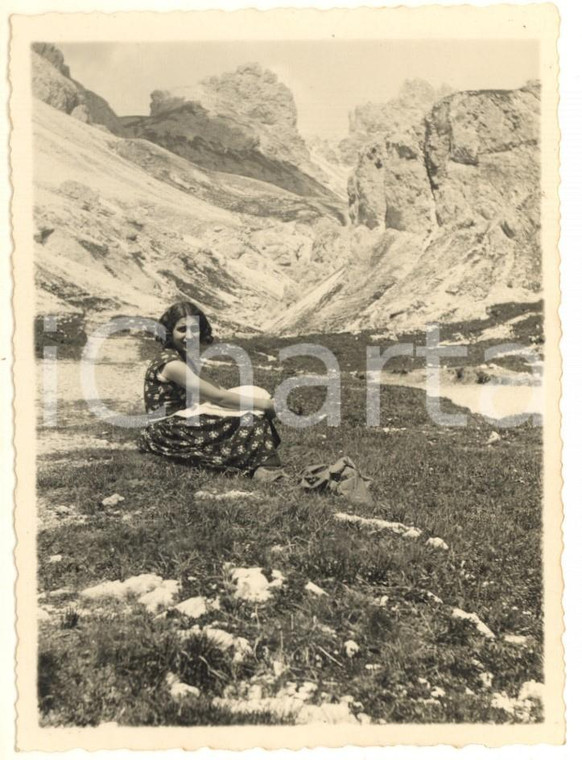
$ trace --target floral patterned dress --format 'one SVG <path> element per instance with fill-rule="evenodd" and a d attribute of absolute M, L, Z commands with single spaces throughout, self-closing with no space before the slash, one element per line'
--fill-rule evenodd
<path fill-rule="evenodd" d="M 165 416 L 153 421 L 141 431 L 140 448 L 144 451 L 160 455 L 189 464 L 219 470 L 235 469 L 250 475 L 260 465 L 280 466 L 280 460 L 275 450 L 280 443 L 280 438 L 272 422 L 264 417 L 248 413 L 241 417 L 220 417 L 208 415 L 187 418 L 172 416 L 175 412 L 186 408 L 186 390 L 178 384 L 161 379 L 160 373 L 169 361 L 184 360 L 175 349 L 164 349 L 146 371 L 144 387 L 144 399 L 147 412 L 160 412 L 165 409 Z"/>

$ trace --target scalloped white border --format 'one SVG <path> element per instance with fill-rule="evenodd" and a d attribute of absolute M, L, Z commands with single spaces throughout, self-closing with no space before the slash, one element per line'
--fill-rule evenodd
<path fill-rule="evenodd" d="M 577 547 L 580 536 L 580 509 L 578 505 L 581 489 L 580 465 L 582 449 L 576 433 L 579 419 L 582 366 L 577 353 L 581 344 L 575 329 L 582 321 L 580 290 L 582 283 L 580 239 L 582 156 L 580 95 L 582 88 L 580 69 L 580 10 L 575 0 L 562 0 L 558 4 L 562 17 L 562 40 L 560 44 L 562 75 L 560 112 L 562 137 L 562 299 L 561 313 L 564 325 L 563 351 L 565 372 L 563 408 L 564 422 L 563 433 L 566 446 L 564 457 L 566 518 L 565 527 L 566 543 L 565 570 L 570 582 L 565 594 L 567 618 L 566 644 L 572 656 L 568 658 L 566 693 L 570 719 L 568 747 L 505 747 L 494 751 L 474 746 L 461 751 L 464 756 L 478 756 L 491 751 L 511 758 L 549 756 L 571 757 L 582 745 L 575 715 L 575 701 L 581 685 L 579 663 L 582 659 L 575 656 L 580 640 L 579 593 L 574 575 L 580 568 L 580 553 Z M 14 571 L 10 554 L 13 542 L 9 511 L 13 478 L 9 447 L 4 433 L 10 416 L 10 385 L 9 362 L 11 330 L 11 313 L 6 284 L 9 280 L 9 263 L 6 254 L 12 243 L 4 224 L 0 279 L 3 284 L 0 327 L 0 384 L 4 426 L 0 452 L 0 477 L 4 487 L 1 532 L 2 545 L 0 587 L 6 596 L 1 634 L 2 673 L 11 673 L 14 635 L 10 628 L 9 602 Z M 9 2 L 7 12 L 38 13 L 54 10 L 64 11 L 165 10 L 216 8 L 217 4 L 184 2 L 169 3 L 131 0 L 89 2 L 85 0 L 30 1 Z M 10 689 L 10 679 L 4 676 L 0 695 L 0 734 L 9 741 L 5 757 L 11 755 L 10 746 L 13 742 L 13 707 L 14 691 Z M 421 752 L 429 752 L 435 756 L 450 757 L 451 749 L 446 747 L 429 748 L 398 748 L 389 750 L 393 756 L 415 757 Z M 346 2 L 302 2 L 291 0 L 282 7 L 359 7 L 362 3 Z M 217 6 L 229 9 L 249 7 L 270 8 L 277 5 L 272 2 L 223 2 Z M 354 757 L 364 750 L 334 750 L 334 756 Z M 2 14 L 3 43 L 7 38 L 6 17 Z M 4 182 L 2 186 L 2 200 L 9 198 L 9 189 Z M 365 750 L 366 756 L 380 756 L 380 750 Z M 414 7 L 424 5 L 416 1 L 399 4 Z M 6 46 L 2 45 L 2 63 L 6 63 Z M 377 2 L 368 2 L 367 7 L 383 5 Z M 485 2 L 476 2 L 472 5 L 490 5 Z M 463 5 L 458 2 L 450 2 L 446 5 Z M 71 756 L 82 756 L 76 750 Z"/>

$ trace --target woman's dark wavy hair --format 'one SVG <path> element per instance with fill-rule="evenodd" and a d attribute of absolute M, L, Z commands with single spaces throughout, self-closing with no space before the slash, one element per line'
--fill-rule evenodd
<path fill-rule="evenodd" d="M 189 316 L 198 318 L 200 333 L 200 342 L 209 344 L 213 342 L 212 328 L 204 312 L 191 302 L 183 301 L 174 304 L 165 311 L 158 321 L 164 327 L 164 337 L 158 339 L 162 344 L 164 348 L 168 348 L 172 346 L 172 337 L 175 326 L 179 320 Z"/>

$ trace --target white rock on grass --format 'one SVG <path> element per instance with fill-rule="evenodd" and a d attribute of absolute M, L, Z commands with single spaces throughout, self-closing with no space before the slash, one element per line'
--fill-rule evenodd
<path fill-rule="evenodd" d="M 105 498 L 101 502 L 102 506 L 108 507 L 111 506 L 115 506 L 125 500 L 126 498 L 117 493 L 115 493 L 110 496 Z"/>
<path fill-rule="evenodd" d="M 197 596 L 199 597 L 192 597 L 182 602 L 174 608 L 184 615 L 196 619 L 204 614 L 208 614 L 213 611 L 219 611 L 221 607 L 219 597 L 213 599 Z"/>
<path fill-rule="evenodd" d="M 118 580 L 114 581 L 107 581 L 85 589 L 80 592 L 82 596 L 89 599 L 116 598 L 121 599 L 126 597 L 127 593 L 123 583 Z"/>
<path fill-rule="evenodd" d="M 253 568 L 236 568 L 230 569 L 230 576 L 236 586 L 235 597 L 246 601 L 255 602 L 264 602 L 268 601 L 272 594 L 273 590 L 281 587 L 286 579 L 279 570 L 272 570 L 273 581 L 269 581 L 263 573 L 261 568 L 255 567 Z"/>
<path fill-rule="evenodd" d="M 171 697 L 175 700 L 179 701 L 187 697 L 192 697 L 196 698 L 200 696 L 200 690 L 196 687 L 179 681 L 179 677 L 172 673 L 168 673 L 166 677 L 166 683 L 169 689 Z"/>
<path fill-rule="evenodd" d="M 422 531 L 419 529 L 415 527 L 410 527 L 410 528 L 403 533 L 402 532 L 402 537 L 410 539 L 414 539 L 418 538 L 422 535 Z"/>
<path fill-rule="evenodd" d="M 449 547 L 444 540 L 438 537 L 432 537 L 426 540 L 426 545 L 428 546 L 445 551 L 449 550 Z"/>
<path fill-rule="evenodd" d="M 351 659 L 360 652 L 360 647 L 355 641 L 350 639 L 344 643 L 344 650 L 347 657 Z"/>
<path fill-rule="evenodd" d="M 517 698 L 509 697 L 505 691 L 492 694 L 491 705 L 496 708 L 500 709 L 513 716 L 525 722 L 529 722 L 531 718 L 531 713 L 538 701 L 543 704 L 544 685 L 537 682 L 530 681 L 523 684 Z"/>
<path fill-rule="evenodd" d="M 436 687 L 431 690 L 430 694 L 433 699 L 439 699 L 445 696 L 446 696 L 446 694 L 445 690 L 440 687 Z"/>
<path fill-rule="evenodd" d="M 164 582 L 161 576 L 154 574 L 139 574 L 141 575 L 131 577 L 125 580 L 123 584 L 127 594 L 132 594 L 140 596 L 149 592 L 160 586 Z"/>
<path fill-rule="evenodd" d="M 81 591 L 81 595 L 89 599 L 101 599 L 107 597 L 119 599 L 123 599 L 131 595 L 140 596 L 158 587 L 162 582 L 162 578 L 158 575 L 153 575 L 150 573 L 144 573 L 141 575 L 135 575 L 124 581 L 104 581 Z"/>
<path fill-rule="evenodd" d="M 100 584 L 85 589 L 80 593 L 85 598 L 95 600 L 106 598 L 112 598 L 122 600 L 126 600 L 132 597 L 138 597 L 137 601 L 145 606 L 151 612 L 156 612 L 173 604 L 179 591 L 179 582 L 175 580 L 163 580 L 160 576 L 153 574 L 142 574 L 137 576 L 133 576 L 123 581 L 106 581 Z"/>
<path fill-rule="evenodd" d="M 149 612 L 156 613 L 171 607 L 174 603 L 180 591 L 180 583 L 176 580 L 164 580 L 161 585 L 138 598 L 138 603 L 144 605 Z"/>
<path fill-rule="evenodd" d="M 527 646 L 529 642 L 528 636 L 510 634 L 506 634 L 503 636 L 503 640 L 508 643 L 518 646 Z"/>
<path fill-rule="evenodd" d="M 51 599 L 63 598 L 76 596 L 77 592 L 73 589 L 69 587 L 62 587 L 51 591 L 45 592 L 39 596 L 39 600 L 41 598 L 47 597 Z"/>
<path fill-rule="evenodd" d="M 203 629 L 204 635 L 211 641 L 225 651 L 232 649 L 234 654 L 233 658 L 233 662 L 240 663 L 253 654 L 253 650 L 248 640 L 243 637 L 234 636 L 228 632 L 219 629 L 207 628 Z"/>
<path fill-rule="evenodd" d="M 272 574 L 273 580 L 269 584 L 270 588 L 278 588 L 282 587 L 285 581 L 285 578 L 282 573 L 278 570 L 272 570 Z"/>
<path fill-rule="evenodd" d="M 194 497 L 198 499 L 204 499 L 218 501 L 240 499 L 252 499 L 256 498 L 256 494 L 249 491 L 236 490 L 220 493 L 216 493 L 200 490 L 194 493 Z"/>
<path fill-rule="evenodd" d="M 506 692 L 493 693 L 491 700 L 491 706 L 509 713 L 514 713 L 519 701 L 516 699 L 508 697 Z"/>
<path fill-rule="evenodd" d="M 532 680 L 524 683 L 521 688 L 519 694 L 518 699 L 522 701 L 534 699 L 538 700 L 543 703 L 544 699 L 545 687 L 543 683 L 537 682 Z"/>
<path fill-rule="evenodd" d="M 240 662 L 247 658 L 253 655 L 253 649 L 250 644 L 248 640 L 244 637 L 235 636 L 233 644 L 234 654 L 234 662 Z"/>
<path fill-rule="evenodd" d="M 491 445 L 501 440 L 501 436 L 497 432 L 493 431 L 490 435 L 486 443 L 487 445 Z"/>
<path fill-rule="evenodd" d="M 407 538 L 417 538 L 422 534 L 421 530 L 412 526 L 408 526 L 398 522 L 392 522 L 376 518 L 366 518 L 356 515 L 340 512 L 334 514 L 336 520 L 343 522 L 359 525 L 359 526 L 378 530 L 387 530 Z"/>
<path fill-rule="evenodd" d="M 476 613 L 468 613 L 465 611 L 458 608 L 454 608 L 451 613 L 453 618 L 462 619 L 469 621 L 474 625 L 478 632 L 487 638 L 494 639 L 495 635 L 487 625 L 478 617 Z"/>
<path fill-rule="evenodd" d="M 305 584 L 304 589 L 308 592 L 318 596 L 328 595 L 326 591 L 314 583 L 310 581 Z"/>
<path fill-rule="evenodd" d="M 47 559 L 48 564 L 56 564 L 62 561 L 63 557 L 61 554 L 54 554 L 56 555 L 52 555 Z"/>
<path fill-rule="evenodd" d="M 233 685 L 225 687 L 223 696 L 214 698 L 211 703 L 217 707 L 225 708 L 236 714 L 261 713 L 270 713 L 278 718 L 290 719 L 296 724 L 324 723 L 331 724 L 349 723 L 354 724 L 359 723 L 351 710 L 363 711 L 363 706 L 352 701 L 351 705 L 345 702 L 333 704 L 323 699 L 324 693 L 320 693 L 321 704 L 317 705 L 311 703 L 318 690 L 318 685 L 310 680 L 299 684 L 290 680 L 273 696 L 265 696 L 264 683 L 239 682 L 238 688 Z"/>
<path fill-rule="evenodd" d="M 38 622 L 47 622 L 51 620 L 49 612 L 45 609 L 41 608 L 39 608 L 37 612 L 37 618 Z"/>
<path fill-rule="evenodd" d="M 196 597 L 192 597 L 183 601 L 176 605 L 174 609 L 192 619 L 196 619 L 206 614 L 208 610 L 207 600 L 204 597 L 198 596 Z"/>

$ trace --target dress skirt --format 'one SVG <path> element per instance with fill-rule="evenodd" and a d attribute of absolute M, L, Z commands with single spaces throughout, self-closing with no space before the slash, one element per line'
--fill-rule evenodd
<path fill-rule="evenodd" d="M 279 466 L 280 462 L 276 449 L 280 443 L 280 437 L 271 420 L 249 413 L 241 417 L 217 417 L 208 415 L 186 418 L 178 416 L 171 416 L 152 423 L 142 430 L 139 445 L 141 450 L 163 456 L 173 460 L 192 465 L 217 470 L 226 470 L 235 469 L 250 475 L 259 466 Z"/>

